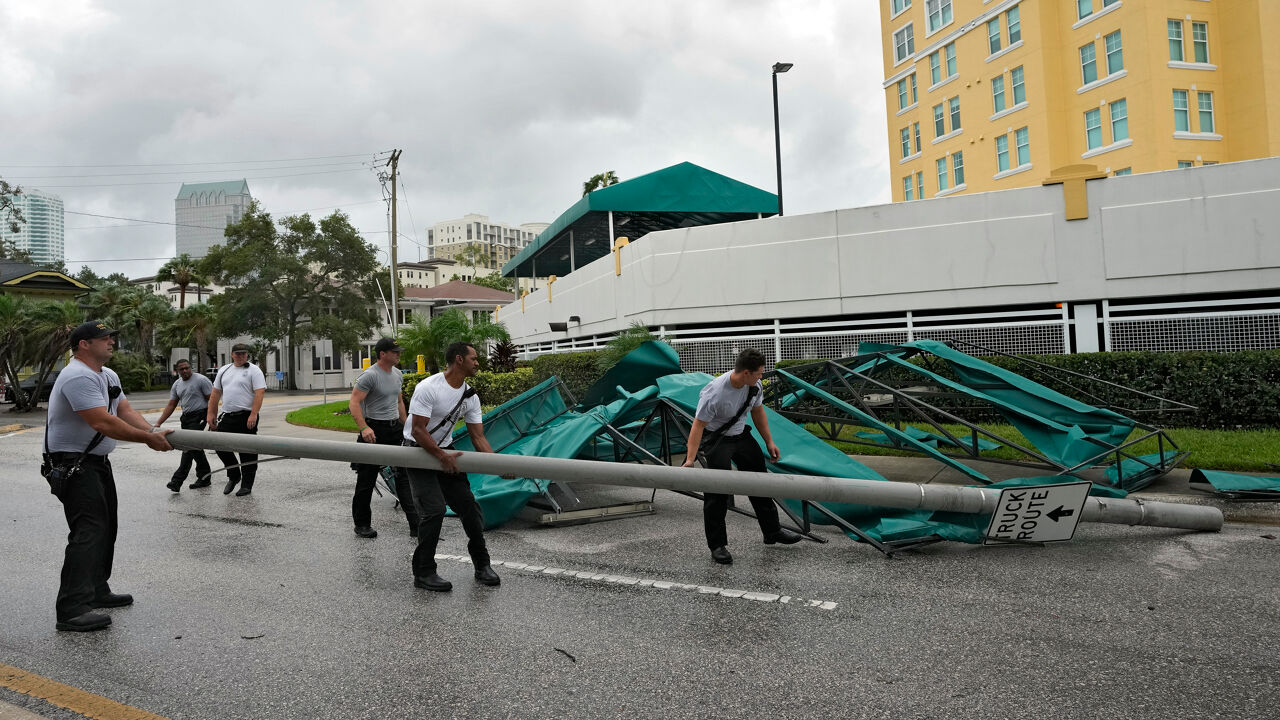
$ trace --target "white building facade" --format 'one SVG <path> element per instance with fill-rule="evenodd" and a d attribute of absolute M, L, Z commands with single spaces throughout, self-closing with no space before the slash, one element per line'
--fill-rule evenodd
<path fill-rule="evenodd" d="M 1231 350 L 1280 348 L 1280 157 L 928 200 L 656 232 L 561 278 L 549 287 L 502 307 L 497 314 L 525 355 L 599 348 L 633 323 L 642 323 L 676 347 L 686 371 L 723 372 L 740 349 L 755 346 L 771 364 L 779 359 L 844 357 L 856 353 L 859 342 L 899 343 L 916 339 L 954 339 L 1013 354 L 1125 351 Z M 1069 220 L 1064 209 L 1073 197 L 1083 202 L 1087 217 Z"/>
<path fill-rule="evenodd" d="M 491 222 L 487 216 L 476 214 L 469 214 L 461 218 L 437 223 L 427 230 L 427 245 L 428 259 L 455 259 L 462 263 L 458 256 L 468 245 L 475 244 L 480 247 L 487 261 L 483 261 L 487 267 L 493 269 L 500 268 L 511 259 L 548 227 L 549 223 L 527 223 L 517 226 Z"/>
<path fill-rule="evenodd" d="M 63 203 L 60 197 L 34 188 L 24 188 L 22 193 L 12 197 L 14 207 L 21 212 L 25 219 L 17 233 L 10 233 L 7 225 L 0 229 L 0 239 L 13 242 L 17 249 L 29 253 L 35 265 L 57 265 L 65 261 L 65 232 Z"/>

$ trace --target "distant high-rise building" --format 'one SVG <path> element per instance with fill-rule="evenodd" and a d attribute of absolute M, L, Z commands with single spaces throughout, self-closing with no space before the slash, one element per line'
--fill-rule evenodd
<path fill-rule="evenodd" d="M 460 254 L 470 243 L 479 246 L 489 268 L 500 268 L 548 227 L 548 223 L 526 223 L 517 227 L 498 223 L 491 223 L 487 215 L 469 214 L 462 218 L 437 223 L 427 230 L 428 260 L 441 259 L 453 259 L 461 262 Z"/>
<path fill-rule="evenodd" d="M 1056 169 L 1080 163 L 1116 176 L 1280 155 L 1280 48 L 1269 35 L 1280 26 L 1280 3 L 1275 0 L 1232 0 L 1228 3 L 1181 0 L 879 0 L 893 198 L 897 201 L 1038 185 Z"/>
<path fill-rule="evenodd" d="M 246 179 L 234 181 L 188 184 L 183 183 L 175 201 L 176 245 L 177 254 L 185 253 L 196 259 L 204 257 L 211 247 L 225 243 L 224 229 L 229 225 L 238 222 L 247 210 L 252 200 Z"/>
<path fill-rule="evenodd" d="M 0 239 L 14 242 L 17 249 L 28 252 L 36 265 L 56 265 L 65 261 L 64 210 L 63 201 L 59 197 L 34 188 L 24 188 L 21 194 L 12 197 L 14 206 L 25 218 L 26 222 L 21 224 L 18 233 L 10 233 L 7 224 L 0 230 Z"/>

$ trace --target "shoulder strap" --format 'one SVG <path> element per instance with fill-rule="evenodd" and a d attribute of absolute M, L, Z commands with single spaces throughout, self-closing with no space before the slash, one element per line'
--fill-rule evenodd
<path fill-rule="evenodd" d="M 461 397 L 450 412 L 428 431 L 428 434 L 432 435 L 446 423 L 452 424 L 457 421 L 455 415 L 467 399 L 476 394 L 476 391 L 464 382 L 464 389 Z"/>
<path fill-rule="evenodd" d="M 704 438 L 703 445 L 708 447 L 705 452 L 710 452 L 719 442 L 723 436 L 724 432 L 735 424 L 739 418 L 741 418 L 751 404 L 759 389 L 758 385 L 754 384 L 749 387 L 746 399 L 732 418 Z"/>

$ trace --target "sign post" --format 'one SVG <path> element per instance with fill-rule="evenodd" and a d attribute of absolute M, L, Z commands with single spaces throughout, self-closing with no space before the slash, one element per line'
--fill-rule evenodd
<path fill-rule="evenodd" d="M 1086 481 L 1067 483 L 1004 488 L 1000 494 L 997 507 L 986 532 L 984 544 L 1061 542 L 1072 539 L 1092 483 Z"/>

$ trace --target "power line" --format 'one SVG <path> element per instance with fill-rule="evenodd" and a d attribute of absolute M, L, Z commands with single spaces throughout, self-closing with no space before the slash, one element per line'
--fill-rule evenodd
<path fill-rule="evenodd" d="M 203 173 L 227 173 L 228 169 L 209 169 L 202 170 L 152 171 L 142 172 L 98 173 L 66 175 L 13 176 L 9 178 L 11 182 L 27 182 L 33 180 L 67 178 L 116 177 L 170 175 L 185 175 Z M 349 166 L 364 167 L 370 163 L 349 161 L 345 163 L 335 163 L 300 165 L 269 166 L 252 169 L 262 171 L 287 169 L 344 167 Z"/>
<path fill-rule="evenodd" d="M 97 188 L 102 187 L 117 187 L 151 185 L 172 185 L 175 181 L 154 181 L 152 182 L 108 183 L 64 185 L 41 185 L 39 189 Z M 240 179 L 252 180 L 272 179 L 341 173 L 354 172 L 363 168 L 353 168 L 349 169 L 317 172 L 311 173 L 300 173 L 268 176 L 246 177 Z"/>
<path fill-rule="evenodd" d="M 295 162 L 313 160 L 338 159 L 360 157 L 369 158 L 369 153 L 293 158 L 283 158 L 264 160 L 249 160 L 215 161 L 184 163 L 129 164 L 87 165 L 53 165 L 26 163 L 0 162 L 0 166 L 19 167 L 52 168 L 103 168 L 126 167 L 177 167 L 203 165 L 234 164 L 262 163 L 275 162 Z M 372 156 L 386 155 L 392 151 L 378 151 Z"/>
<path fill-rule="evenodd" d="M 115 219 L 133 223 L 189 227 L 204 229 L 221 230 L 225 228 L 174 223 L 170 222 L 113 216 L 68 210 L 63 210 L 67 214 L 110 219 Z M 314 208 L 303 210 L 278 213 L 283 216 L 328 209 L 339 209 L 361 205 L 384 202 L 379 198 L 378 200 L 366 201 Z M 95 226 L 91 228 L 67 228 L 70 229 L 94 229 L 124 227 L 131 227 L 127 225 L 108 225 L 106 226 Z"/>

